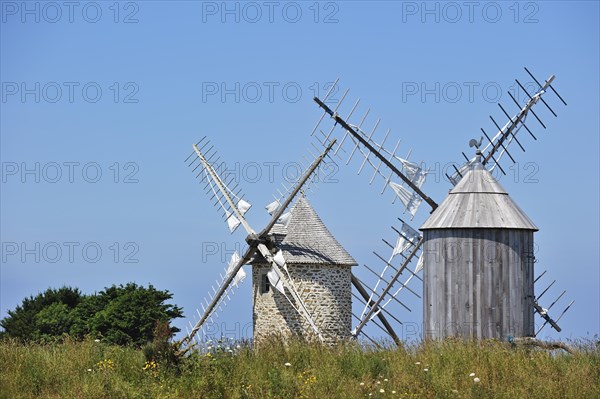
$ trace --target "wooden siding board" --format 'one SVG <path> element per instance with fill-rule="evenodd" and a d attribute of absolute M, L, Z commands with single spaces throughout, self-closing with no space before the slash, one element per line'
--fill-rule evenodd
<path fill-rule="evenodd" d="M 447 257 L 447 248 L 444 247 L 442 250 L 442 261 L 439 262 L 437 270 L 436 279 L 436 300 L 433 306 L 434 306 L 436 317 L 435 319 L 436 323 L 435 327 L 436 329 L 436 334 L 439 336 L 443 336 L 444 311 L 445 311 L 443 298 L 446 294 L 444 285 L 446 264 L 443 260 Z"/>
<path fill-rule="evenodd" d="M 494 287 L 494 267 L 490 265 L 486 259 L 484 253 L 481 260 L 485 281 L 484 291 L 480 294 L 485 297 L 485 314 L 484 327 L 485 329 L 484 338 L 493 338 L 494 336 L 493 332 L 494 316 L 493 312 L 494 294 L 495 296 Z M 488 240 L 484 238 L 484 245 L 487 245 Z"/>
<path fill-rule="evenodd" d="M 469 324 L 469 338 L 475 338 L 475 330 L 474 325 L 475 319 L 474 296 L 474 282 L 473 284 L 475 262 L 474 261 L 476 255 L 475 251 L 478 250 L 474 247 L 471 247 L 468 252 L 469 254 L 469 258 L 465 260 L 468 262 L 468 271 L 467 280 L 465 286 L 467 290 L 464 295 L 467 301 L 469 308 L 468 322 Z"/>
<path fill-rule="evenodd" d="M 523 234 L 516 234 L 512 231 L 507 231 L 509 245 L 506 246 L 507 253 L 506 258 L 509 263 L 508 272 L 508 283 L 505 288 L 505 294 L 508 299 L 508 309 L 507 313 L 508 325 L 504 328 L 503 336 L 519 334 L 521 329 L 519 320 L 522 318 L 522 310 L 519 305 L 523 282 L 522 267 L 521 257 L 517 256 Z"/>
<path fill-rule="evenodd" d="M 502 306 L 501 331 L 502 335 L 510 334 L 511 326 L 512 322 L 511 317 L 511 313 L 513 313 L 517 310 L 512 308 L 511 297 L 514 293 L 514 288 L 511 283 L 511 274 L 513 269 L 519 265 L 511 260 L 510 244 L 511 236 L 510 234 L 506 234 L 502 239 L 507 244 L 500 247 L 502 264 L 503 264 L 502 287 Z"/>
<path fill-rule="evenodd" d="M 444 280 L 442 283 L 445 295 L 444 294 L 442 298 L 443 314 L 443 323 L 442 325 L 443 335 L 452 334 L 448 330 L 451 326 L 447 325 L 452 319 L 450 314 L 451 310 L 451 272 L 454 265 L 453 263 L 445 262 L 444 265 L 444 274 L 443 272 Z M 452 247 L 448 248 L 449 253 L 454 252 Z"/>
<path fill-rule="evenodd" d="M 441 229 L 425 231 L 424 306 L 424 325 L 426 338 L 442 338 L 452 335 L 467 338 L 495 338 L 504 339 L 508 335 L 521 336 L 530 334 L 532 315 L 530 303 L 527 297 L 533 290 L 533 275 L 532 266 L 527 257 L 528 248 L 533 248 L 533 232 L 522 230 Z"/>
<path fill-rule="evenodd" d="M 450 301 L 451 305 L 449 321 L 456 321 L 456 328 L 460 334 L 464 336 L 465 320 L 465 310 L 464 305 L 461 300 L 459 286 L 460 276 L 464 274 L 464 267 L 460 267 L 465 264 L 461 261 L 453 263 L 451 271 L 451 292 Z M 464 250 L 461 248 L 460 258 L 464 257 Z"/>
<path fill-rule="evenodd" d="M 526 263 L 525 263 L 527 279 L 524 289 L 524 302 L 523 306 L 526 323 L 525 335 L 529 336 L 533 336 L 535 332 L 533 303 L 534 289 L 534 284 L 533 282 L 535 277 L 534 272 L 534 262 L 532 257 L 534 248 L 533 245 L 533 233 L 531 233 L 526 235 L 525 253 L 526 259 Z"/>

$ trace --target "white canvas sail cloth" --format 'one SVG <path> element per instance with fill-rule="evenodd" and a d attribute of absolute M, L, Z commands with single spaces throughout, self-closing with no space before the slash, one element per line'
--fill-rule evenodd
<path fill-rule="evenodd" d="M 233 271 L 235 267 L 240 261 L 241 259 L 237 251 L 233 253 L 228 266 L 226 273 L 227 277 L 230 276 Z M 246 278 L 246 274 L 242 267 L 240 268 L 238 272 L 236 274 L 232 282 L 232 284 L 236 286 L 240 283 Z"/>
<path fill-rule="evenodd" d="M 241 223 L 239 219 L 235 215 L 228 211 L 226 211 L 227 223 L 231 233 L 233 233 Z M 237 204 L 237 208 L 242 216 L 250 209 L 252 205 L 244 200 L 240 198 Z"/>
<path fill-rule="evenodd" d="M 419 188 L 423 185 L 427 172 L 425 171 L 415 163 L 409 161 L 401 158 L 398 158 L 402 164 L 407 177 L 412 182 Z"/>
<path fill-rule="evenodd" d="M 267 205 L 265 208 L 270 215 L 272 215 L 278 210 L 281 205 L 280 201 L 279 200 L 275 200 Z M 282 214 L 280 218 L 276 221 L 276 224 L 283 225 L 287 225 L 291 217 L 291 212 L 287 212 Z"/>
<path fill-rule="evenodd" d="M 420 234 L 409 225 L 405 223 L 403 223 L 400 233 L 398 236 L 396 244 L 393 250 L 392 257 L 403 253 L 417 242 L 420 238 Z"/>
<path fill-rule="evenodd" d="M 287 224 L 291 218 L 291 212 L 286 212 L 278 219 L 276 223 L 279 224 L 286 226 L 287 226 Z"/>
<path fill-rule="evenodd" d="M 267 276 L 269 280 L 270 285 L 273 287 L 278 291 L 285 296 L 283 281 L 280 278 L 276 271 L 272 268 L 271 268 L 267 274 Z"/>
<path fill-rule="evenodd" d="M 241 214 L 244 215 L 250 209 L 252 205 L 244 200 L 242 199 L 241 198 L 238 202 L 237 207 Z"/>
<path fill-rule="evenodd" d="M 280 204 L 281 203 L 277 200 L 274 201 L 270 203 L 265 207 L 268 213 L 271 215 L 279 208 Z"/>
<path fill-rule="evenodd" d="M 424 258 L 423 254 L 421 254 L 418 260 L 418 262 L 414 272 L 416 274 L 420 272 L 423 268 L 424 264 Z"/>
<path fill-rule="evenodd" d="M 281 293 L 285 295 L 284 287 L 283 283 L 273 266 L 267 274 L 270 284 L 274 287 Z M 289 273 L 285 259 L 281 250 L 280 250 L 273 256 L 273 260 L 278 267 L 283 268 L 290 278 Z"/>
<path fill-rule="evenodd" d="M 235 215 L 228 211 L 226 211 L 226 214 L 228 227 L 231 233 L 233 233 L 241 223 L 240 221 Z"/>
<path fill-rule="evenodd" d="M 289 276 L 289 273 L 285 259 L 281 250 L 280 250 L 274 255 L 273 259 L 276 264 L 280 267 L 284 269 L 288 274 Z"/>
<path fill-rule="evenodd" d="M 407 189 L 403 186 L 394 182 L 390 182 L 390 187 L 393 189 L 397 196 L 404 205 L 406 210 L 411 214 L 411 219 L 414 217 L 422 201 L 422 199 L 418 194 L 414 193 Z"/>

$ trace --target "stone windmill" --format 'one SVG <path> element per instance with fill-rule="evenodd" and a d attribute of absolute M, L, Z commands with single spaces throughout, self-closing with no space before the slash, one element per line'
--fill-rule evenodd
<path fill-rule="evenodd" d="M 246 231 L 248 248 L 242 256 L 234 253 L 228 267 L 198 312 L 199 319 L 192 326 L 181 344 L 188 345 L 204 327 L 206 323 L 212 321 L 231 299 L 237 286 L 247 276 L 242 266 L 252 264 L 254 340 L 256 344 L 271 336 L 289 337 L 295 336 L 330 344 L 349 338 L 351 334 L 352 309 L 351 290 L 353 282 L 351 268 L 357 263 L 334 238 L 304 196 L 304 191 L 310 189 L 313 176 L 318 174 L 319 166 L 336 141 L 330 145 L 308 165 L 298 181 L 266 207 L 272 218 L 261 231 L 257 232 L 250 226 L 244 215 L 251 207 L 232 180 L 219 173 L 218 158 L 212 145 L 204 138 L 193 146 L 194 151 L 186 161 L 193 157 L 190 167 L 195 165 L 193 171 L 200 170 L 196 177 L 200 179 L 211 198 L 222 212 L 232 234 L 241 225 Z"/>
<path fill-rule="evenodd" d="M 410 152 L 404 157 L 398 155 L 400 140 L 392 147 L 387 145 L 389 128 L 379 142 L 375 138 L 380 119 L 370 129 L 364 128 L 370 109 L 354 122 L 350 122 L 359 104 L 359 99 L 348 110 L 347 117 L 342 117 L 342 104 L 350 90 L 345 90 L 338 99 L 338 81 L 334 81 L 324 99 L 314 98 L 323 113 L 312 133 L 324 147 L 334 140 L 333 155 L 348 165 L 357 153 L 360 163 L 358 174 L 366 170 L 371 172 L 370 185 L 377 178 L 383 181 L 382 195 L 388 187 L 412 220 L 423 201 L 429 205 L 432 215 L 422 227 L 424 236 L 402 219 L 400 228 L 392 227 L 396 235 L 395 244 L 382 240 L 391 250 L 390 257 L 374 252 L 378 262 L 384 263 L 380 272 L 365 264 L 365 268 L 377 278 L 376 283 L 369 286 L 368 299 L 362 302 L 363 309 L 353 330 L 353 336 L 366 335 L 364 327 L 371 324 L 386 332 L 397 342 L 394 324 L 402 324 L 398 314 L 403 310 L 411 310 L 399 296 L 402 291 L 423 299 L 424 313 L 423 325 L 425 338 L 439 338 L 450 336 L 485 338 L 531 337 L 536 335 L 548 324 L 560 331 L 557 323 L 574 302 L 569 303 L 556 320 L 549 316 L 549 311 L 564 295 L 564 291 L 545 309 L 537 303 L 554 282 L 536 296 L 534 286 L 546 272 L 534 277 L 533 233 L 537 228 L 512 200 L 490 173 L 498 171 L 506 175 L 499 161 L 507 156 L 514 163 L 514 158 L 509 150 L 512 143 L 525 152 L 519 132 L 526 131 L 533 139 L 538 140 L 525 122 L 531 114 L 544 130 L 545 125 L 532 108 L 540 102 L 554 115 L 558 116 L 543 97 L 550 90 L 562 103 L 567 105 L 552 86 L 553 74 L 542 84 L 525 68 L 532 81 L 525 85 L 515 80 L 526 100 L 522 106 L 509 90 L 508 94 L 519 111 L 511 116 L 502 105 L 497 105 L 508 120 L 502 127 L 490 116 L 497 133 L 491 137 L 482 129 L 482 140 L 471 140 L 469 144 L 478 151 L 475 157 L 464 156 L 466 163 L 454 166 L 454 173 L 445 175 L 455 187 L 440 206 L 421 190 L 427 173 L 422 164 L 409 161 Z M 409 285 L 414 278 L 423 282 L 423 297 Z M 319 128 L 326 116 L 334 123 L 328 132 Z M 539 330 L 534 330 L 534 313 L 542 317 L 543 323 Z M 482 146 L 484 136 L 488 143 Z"/>
<path fill-rule="evenodd" d="M 351 267 L 357 265 L 355 261 L 330 233 L 305 197 L 301 196 L 291 209 L 289 220 L 286 224 L 276 225 L 272 232 L 274 240 L 286 261 L 288 271 L 309 311 L 314 316 L 314 323 L 318 326 L 325 342 L 334 343 L 350 338 L 352 317 L 351 276 Z M 304 337 L 310 329 L 305 320 L 299 318 L 296 309 L 272 288 L 268 275 L 271 266 L 261 255 L 252 260 L 253 310 L 253 323 L 254 341 L 258 342 L 272 335 Z"/>

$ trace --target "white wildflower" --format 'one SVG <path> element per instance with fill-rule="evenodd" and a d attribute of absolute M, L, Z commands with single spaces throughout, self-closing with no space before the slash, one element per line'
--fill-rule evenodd
<path fill-rule="evenodd" d="M 426 372 L 427 372 L 430 370 L 427 368 L 422 369 Z"/>
<path fill-rule="evenodd" d="M 358 385 L 363 386 L 365 385 L 364 382 L 362 382 Z"/>
<path fill-rule="evenodd" d="M 378 391 L 381 393 L 385 393 L 385 391 L 383 388 Z"/>
<path fill-rule="evenodd" d="M 476 383 L 479 383 L 480 382 L 480 378 L 476 377 L 472 380 Z"/>
<path fill-rule="evenodd" d="M 286 367 L 290 367 L 291 365 L 291 363 L 287 362 L 284 364 Z"/>
<path fill-rule="evenodd" d="M 469 374 L 469 377 L 475 377 L 476 374 L 472 372 L 472 373 Z"/>

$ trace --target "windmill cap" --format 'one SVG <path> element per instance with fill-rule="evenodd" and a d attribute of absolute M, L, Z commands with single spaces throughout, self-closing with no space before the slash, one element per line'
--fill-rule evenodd
<path fill-rule="evenodd" d="M 538 228 L 513 200 L 502 186 L 482 164 L 477 158 L 468 169 L 460 181 L 450 192 L 448 196 L 430 216 L 420 228 L 420 230 L 463 228 L 488 228 L 538 230 Z"/>
<path fill-rule="evenodd" d="M 288 265 L 295 264 L 329 265 L 350 266 L 356 266 L 357 262 L 342 246 L 329 231 L 306 198 L 302 195 L 291 209 L 291 217 L 286 226 L 278 226 L 270 231 L 276 238 L 277 247 L 281 249 Z M 258 253 L 251 263 L 263 264 L 267 261 Z"/>

